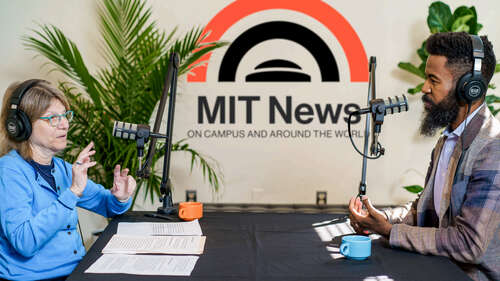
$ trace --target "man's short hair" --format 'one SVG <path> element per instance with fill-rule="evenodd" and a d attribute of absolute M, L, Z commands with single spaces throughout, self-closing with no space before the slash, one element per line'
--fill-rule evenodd
<path fill-rule="evenodd" d="M 444 56 L 448 59 L 446 65 L 452 73 L 455 83 L 464 74 L 471 71 L 473 66 L 472 39 L 470 35 L 465 32 L 443 32 L 433 34 L 429 37 L 426 43 L 426 50 L 431 55 L 439 55 Z M 496 64 L 496 60 L 492 45 L 486 36 L 480 36 L 483 43 L 484 53 L 484 57 L 482 60 L 482 67 L 481 69 L 482 75 L 487 83 L 489 83 L 494 73 Z"/>

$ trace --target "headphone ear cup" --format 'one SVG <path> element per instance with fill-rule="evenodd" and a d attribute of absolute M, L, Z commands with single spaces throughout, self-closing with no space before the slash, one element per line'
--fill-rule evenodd
<path fill-rule="evenodd" d="M 469 72 L 463 75 L 458 81 L 456 87 L 456 92 L 458 100 L 465 103 L 471 103 L 481 98 L 487 90 L 487 86 L 484 80 L 481 75 L 474 75 Z"/>
<path fill-rule="evenodd" d="M 18 119 L 21 124 L 22 124 L 23 130 L 21 130 L 19 137 L 19 141 L 23 141 L 29 139 L 30 136 L 32 132 L 32 128 L 30 120 L 28 116 L 23 111 L 19 110 L 17 113 Z"/>
<path fill-rule="evenodd" d="M 30 137 L 32 129 L 30 120 L 26 114 L 22 111 L 11 110 L 13 111 L 9 113 L 5 124 L 7 132 L 10 137 L 16 141 L 22 141 L 26 140 Z"/>
<path fill-rule="evenodd" d="M 469 82 L 465 86 L 465 92 L 467 99 L 471 102 L 478 100 L 486 93 L 487 89 L 487 84 L 482 77 L 482 75 L 473 75 L 473 76 Z"/>
<path fill-rule="evenodd" d="M 19 127 L 19 123 L 16 117 L 16 113 L 15 110 L 10 110 L 10 111 L 5 122 L 5 128 L 9 137 L 15 140 L 16 140 L 19 133 L 20 128 Z"/>
<path fill-rule="evenodd" d="M 468 82 L 472 76 L 470 72 L 466 72 L 468 73 L 463 74 L 458 81 L 456 87 L 456 94 L 458 101 L 464 103 L 468 103 L 465 96 L 465 87 Z"/>

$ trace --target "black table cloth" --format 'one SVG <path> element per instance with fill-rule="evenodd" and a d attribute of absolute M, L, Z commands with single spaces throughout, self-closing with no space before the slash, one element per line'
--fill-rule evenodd
<path fill-rule="evenodd" d="M 372 255 L 365 261 L 356 261 L 343 259 L 333 259 L 326 247 L 339 241 L 322 242 L 312 224 L 332 219 L 341 215 L 318 214 L 233 213 L 207 212 L 200 221 L 203 233 L 207 238 L 204 252 L 200 257 L 190 277 L 129 275 L 125 274 L 88 274 L 82 273 L 102 255 L 101 251 L 117 229 L 118 222 L 165 222 L 167 221 L 145 217 L 143 212 L 128 212 L 130 213 L 114 218 L 67 280 L 186 280 L 207 281 L 211 280 L 246 281 L 254 280 L 279 281 L 290 280 L 294 281 L 313 280 L 377 280 L 371 278 L 402 280 L 471 280 L 454 263 L 445 257 L 427 256 L 389 247 L 383 238 L 372 242 Z"/>

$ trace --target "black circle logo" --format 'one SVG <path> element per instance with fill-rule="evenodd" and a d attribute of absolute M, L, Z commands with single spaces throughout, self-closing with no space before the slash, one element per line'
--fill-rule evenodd
<path fill-rule="evenodd" d="M 469 92 L 470 96 L 475 97 L 479 96 L 481 92 L 481 88 L 479 86 L 475 85 L 473 86 L 469 89 Z"/>
<path fill-rule="evenodd" d="M 283 39 L 292 41 L 297 43 L 303 47 L 311 53 L 319 67 L 321 74 L 321 81 L 326 82 L 339 82 L 339 73 L 336 60 L 328 46 L 319 36 L 310 30 L 303 26 L 295 23 L 282 21 L 273 21 L 257 25 L 247 30 L 234 40 L 226 52 L 222 60 L 218 78 L 219 82 L 234 82 L 236 77 L 236 71 L 244 55 L 252 48 L 258 44 L 268 40 L 277 39 Z M 245 77 L 246 82 L 310 82 L 311 78 L 309 74 L 301 72 L 302 68 L 295 63 L 287 60 L 279 59 L 272 59 L 261 63 L 254 68 L 256 72 L 249 74 Z M 276 70 L 276 68 L 286 69 L 285 71 L 281 70 Z"/>

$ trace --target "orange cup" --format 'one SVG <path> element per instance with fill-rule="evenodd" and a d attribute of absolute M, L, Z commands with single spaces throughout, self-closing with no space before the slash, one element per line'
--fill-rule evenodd
<path fill-rule="evenodd" d="M 203 207 L 202 203 L 198 202 L 183 202 L 179 203 L 179 217 L 184 220 L 189 221 L 193 221 L 191 220 L 202 218 L 203 216 Z"/>

